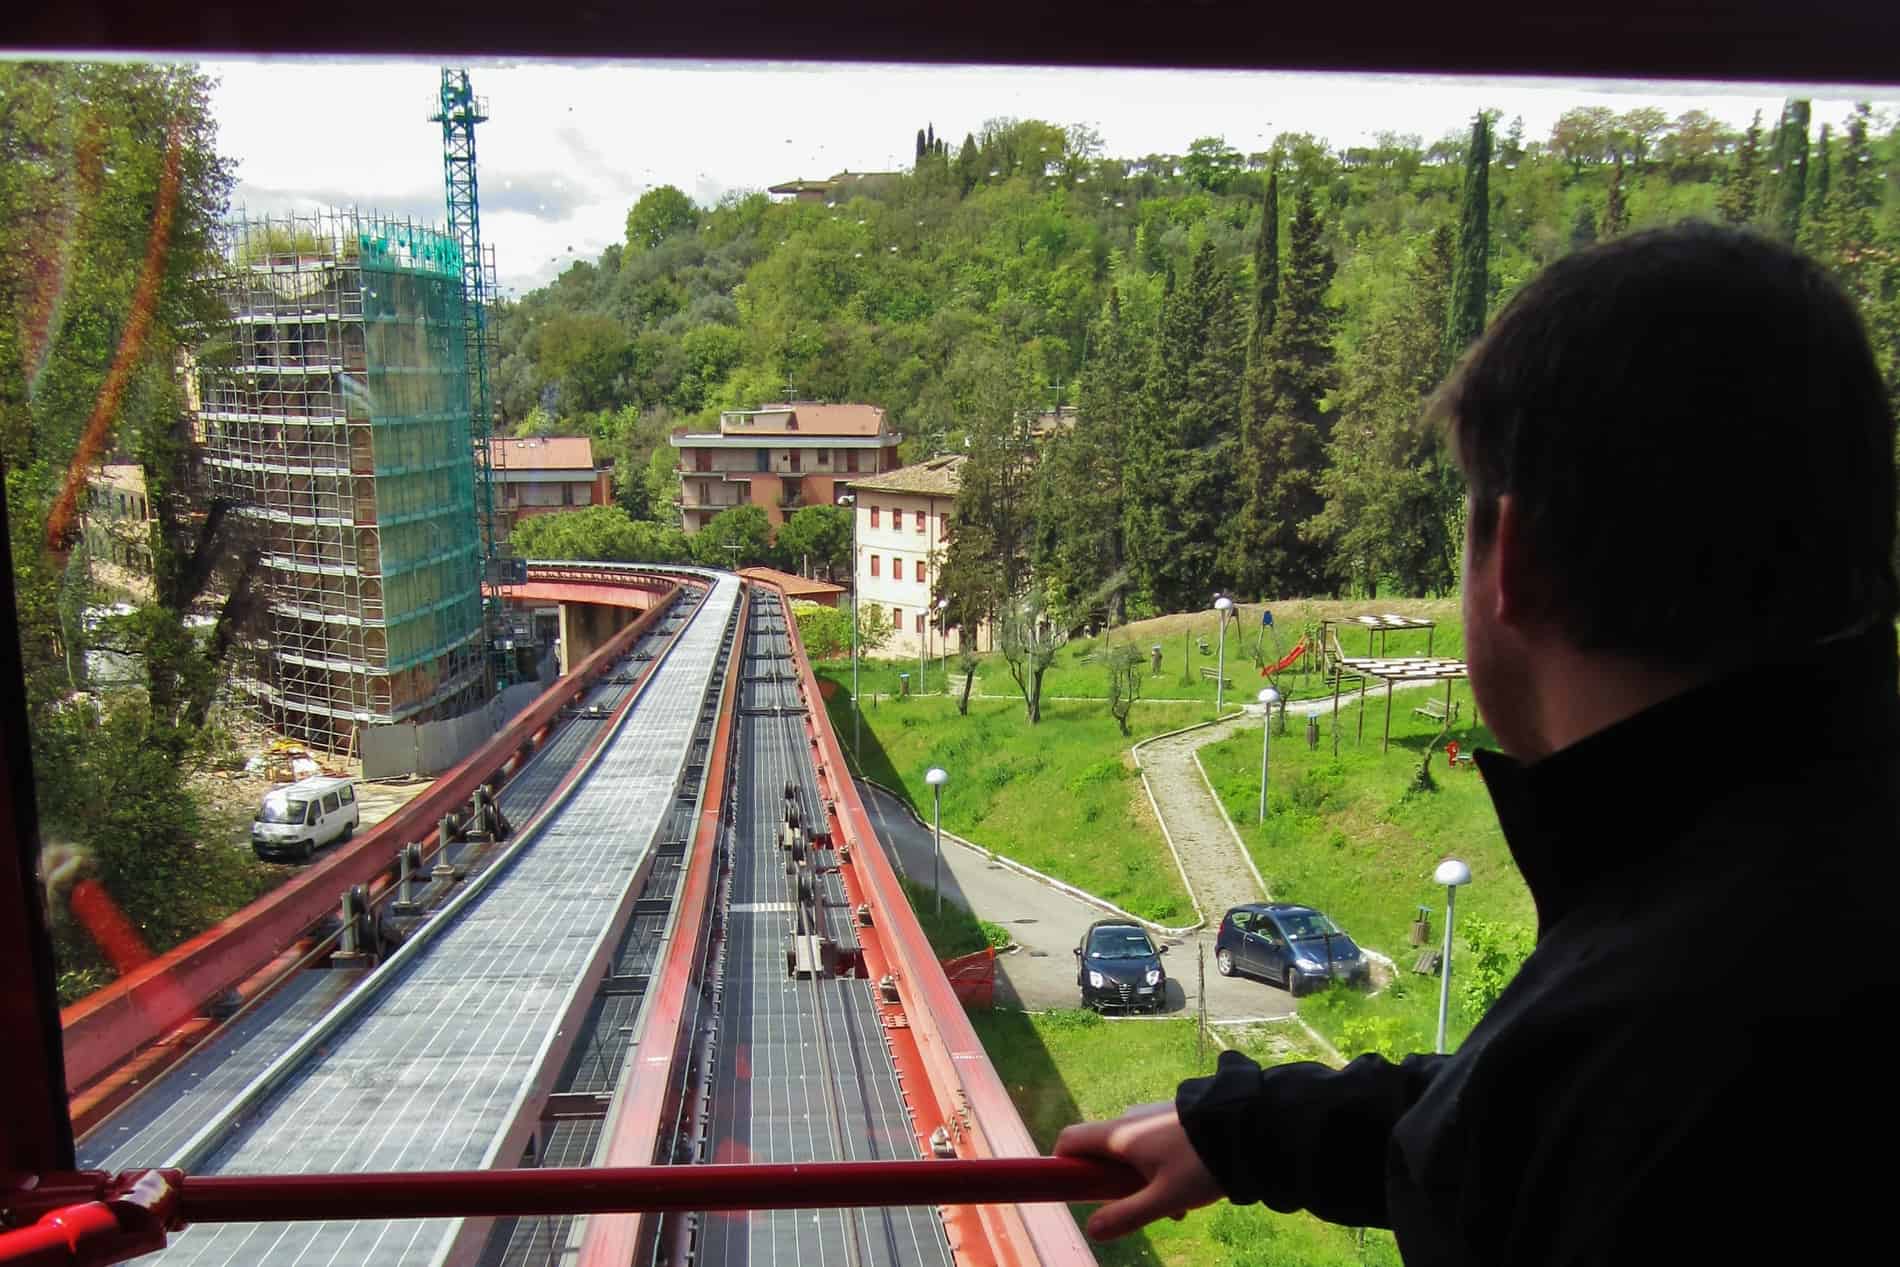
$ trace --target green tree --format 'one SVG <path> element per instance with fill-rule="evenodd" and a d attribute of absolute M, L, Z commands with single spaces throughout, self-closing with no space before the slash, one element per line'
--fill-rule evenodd
<path fill-rule="evenodd" d="M 1042 683 L 1047 670 L 1067 640 L 1067 631 L 1050 618 L 1040 595 L 1032 591 L 1014 597 L 1006 603 L 997 623 L 997 646 L 1024 698 L 1027 721 L 1032 725 L 1039 724 Z"/>
<path fill-rule="evenodd" d="M 827 580 L 835 580 L 837 572 L 850 570 L 853 539 L 852 512 L 849 508 L 826 505 L 800 507 L 787 521 L 778 534 L 779 549 L 791 565 L 822 569 Z"/>
<path fill-rule="evenodd" d="M 699 213 L 692 201 L 684 192 L 671 185 L 661 185 L 649 190 L 640 197 L 629 211 L 626 219 L 625 238 L 628 250 L 636 254 L 651 250 L 675 235 L 690 233 L 699 223 Z"/>
<path fill-rule="evenodd" d="M 1129 720 L 1133 704 L 1139 699 L 1142 681 L 1146 673 L 1146 658 L 1138 647 L 1126 642 L 1119 642 L 1107 647 L 1105 654 L 1107 673 L 1107 699 L 1110 712 L 1124 737 L 1130 736 Z"/>
<path fill-rule="evenodd" d="M 1191 184 L 1214 193 L 1225 193 L 1246 166 L 1244 157 L 1220 137 L 1202 137 L 1191 143 L 1188 154 L 1181 161 L 1182 171 Z"/>
<path fill-rule="evenodd" d="M 694 560 L 702 565 L 727 568 L 777 564 L 781 559 L 774 545 L 770 521 L 765 509 L 748 504 L 721 511 L 702 529 L 690 538 Z"/>
<path fill-rule="evenodd" d="M 1791 242 L 1798 237 L 1807 190 L 1806 183 L 1809 154 L 1810 102 L 1804 99 L 1790 99 L 1785 105 L 1773 139 L 1771 173 L 1775 178 L 1773 185 L 1772 222 L 1776 232 Z"/>
<path fill-rule="evenodd" d="M 694 561 L 694 554 L 688 538 L 678 529 L 647 521 L 633 519 L 618 505 L 589 507 L 532 516 L 516 522 L 509 537 L 516 556 L 534 559 L 677 563 Z"/>
<path fill-rule="evenodd" d="M 1451 228 L 1442 225 L 1412 250 L 1412 262 L 1390 304 L 1375 317 L 1342 359 L 1339 403 L 1320 486 L 1326 505 L 1312 525 L 1313 534 L 1331 545 L 1334 574 L 1352 578 L 1364 594 L 1375 594 L 1382 576 L 1394 578 L 1403 593 L 1447 593 L 1455 583 L 1461 538 L 1457 513 L 1462 505 L 1462 485 L 1440 429 L 1425 421 L 1424 403 L 1437 384 L 1438 331 L 1443 328 L 1453 261 Z"/>
<path fill-rule="evenodd" d="M 1629 225 L 1629 214 L 1624 191 L 1625 172 L 1623 160 L 1619 154 L 1612 168 L 1606 194 L 1606 199 L 1601 221 L 1599 236 L 1604 239 L 1619 236 L 1627 230 Z"/>
<path fill-rule="evenodd" d="M 980 176 L 980 159 L 974 136 L 967 132 L 955 163 L 955 170 L 960 196 L 967 196 L 972 192 Z"/>
<path fill-rule="evenodd" d="M 1247 573 L 1237 579 L 1243 593 L 1292 596 L 1331 592 L 1333 585 L 1330 561 L 1324 543 L 1308 539 L 1301 529 L 1324 508 L 1319 484 L 1331 423 L 1322 405 L 1333 384 L 1335 314 L 1325 299 L 1336 265 L 1323 240 L 1325 227 L 1310 187 L 1301 185 L 1296 193 L 1276 318 L 1264 352 L 1269 407 L 1257 430 L 1257 446 L 1243 461 L 1248 504 L 1241 513 L 1254 545 L 1246 554 Z"/>
<path fill-rule="evenodd" d="M 1761 180 L 1760 163 L 1761 135 L 1760 114 L 1757 110 L 1738 147 L 1735 162 L 1717 196 L 1718 209 L 1723 221 L 1733 225 L 1748 225 L 1755 221 L 1761 209 Z"/>
<path fill-rule="evenodd" d="M 1460 201 L 1460 224 L 1447 317 L 1440 357 L 1440 373 L 1449 369 L 1484 329 L 1489 287 L 1489 192 L 1490 130 L 1487 118 L 1481 114 L 1473 122 Z"/>

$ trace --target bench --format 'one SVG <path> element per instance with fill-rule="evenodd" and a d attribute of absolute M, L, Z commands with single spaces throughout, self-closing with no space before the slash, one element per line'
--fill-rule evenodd
<path fill-rule="evenodd" d="M 1458 701 L 1452 701 L 1449 707 L 1449 714 L 1444 700 L 1433 698 L 1426 701 L 1412 710 L 1416 714 L 1438 723 L 1455 722 L 1458 715 Z"/>
<path fill-rule="evenodd" d="M 1223 689 L 1232 689 L 1232 682 L 1230 678 L 1221 677 L 1219 670 L 1215 668 L 1203 667 L 1199 670 L 1202 680 L 1214 681 L 1218 679 Z"/>

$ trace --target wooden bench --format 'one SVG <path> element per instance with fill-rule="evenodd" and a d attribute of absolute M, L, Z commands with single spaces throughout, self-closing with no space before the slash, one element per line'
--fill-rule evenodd
<path fill-rule="evenodd" d="M 1212 681 L 1218 679 L 1223 689 L 1232 690 L 1232 678 L 1222 678 L 1218 669 L 1207 667 L 1202 667 L 1199 672 L 1202 679 Z"/>
<path fill-rule="evenodd" d="M 1439 723 L 1456 722 L 1459 705 L 1457 701 L 1450 702 L 1448 715 L 1446 701 L 1432 697 L 1413 709 L 1413 713 Z"/>

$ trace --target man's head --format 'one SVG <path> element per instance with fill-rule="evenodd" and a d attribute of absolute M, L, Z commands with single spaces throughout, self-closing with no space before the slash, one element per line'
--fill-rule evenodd
<path fill-rule="evenodd" d="M 1747 233 L 1697 224 L 1629 236 L 1567 257 L 1548 268 L 1513 298 L 1446 384 L 1438 401 L 1469 489 L 1465 579 L 1467 638 L 1474 687 L 1486 716 L 1503 722 L 1548 649 L 1627 663 L 1640 671 L 1694 679 L 1894 615 L 1900 599 L 1894 573 L 1895 485 L 1893 420 L 1858 314 L 1818 266 L 1790 249 Z"/>

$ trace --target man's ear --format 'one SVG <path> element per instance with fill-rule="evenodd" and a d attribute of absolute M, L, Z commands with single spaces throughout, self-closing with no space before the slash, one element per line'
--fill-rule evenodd
<path fill-rule="evenodd" d="M 1548 579 L 1536 567 L 1530 551 L 1526 524 L 1512 494 L 1503 494 L 1497 499 L 1495 528 L 1490 546 L 1494 554 L 1495 584 L 1492 596 L 1495 606 L 1492 615 L 1501 627 L 1527 632 L 1541 622 L 1548 609 Z"/>

